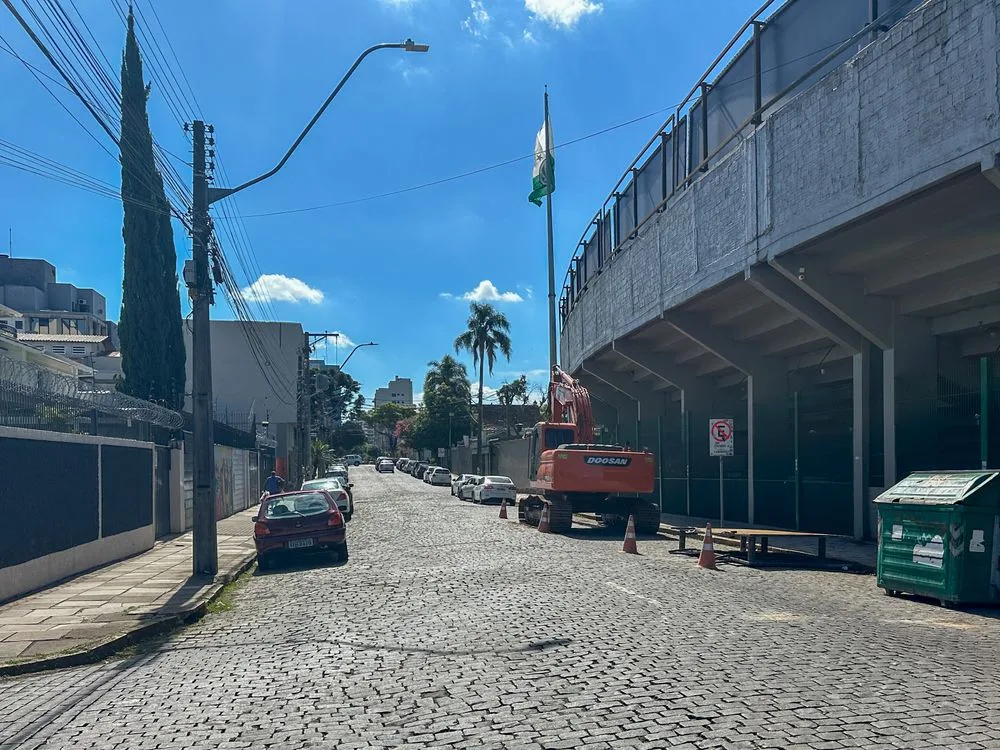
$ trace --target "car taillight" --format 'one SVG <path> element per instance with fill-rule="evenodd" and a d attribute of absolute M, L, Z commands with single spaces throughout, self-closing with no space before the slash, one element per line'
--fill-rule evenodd
<path fill-rule="evenodd" d="M 331 512 L 328 519 L 328 527 L 336 527 L 344 525 L 344 520 L 342 515 L 339 510 Z"/>
<path fill-rule="evenodd" d="M 256 521 L 254 527 L 254 536 L 264 536 L 269 535 L 270 531 L 266 523 L 262 521 Z"/>

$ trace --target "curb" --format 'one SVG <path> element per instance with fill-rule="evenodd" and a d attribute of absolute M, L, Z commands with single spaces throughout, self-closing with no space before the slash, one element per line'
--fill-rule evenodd
<path fill-rule="evenodd" d="M 22 675 L 95 663 L 143 640 L 198 621 L 205 615 L 210 604 L 216 600 L 226 586 L 249 569 L 256 562 L 256 552 L 251 552 L 244 556 L 234 569 L 217 575 L 213 586 L 203 600 L 188 609 L 152 622 L 136 626 L 122 633 L 83 649 L 69 653 L 9 664 L 0 664 L 0 678 Z"/>

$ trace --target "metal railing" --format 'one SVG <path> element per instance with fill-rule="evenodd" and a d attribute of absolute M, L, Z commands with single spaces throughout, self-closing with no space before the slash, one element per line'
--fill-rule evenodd
<path fill-rule="evenodd" d="M 647 222 L 663 211 L 674 196 L 691 186 L 705 172 L 737 145 L 738 140 L 762 123 L 767 112 L 817 81 L 851 57 L 861 46 L 887 30 L 923 0 L 791 0 L 786 0 L 775 10 L 780 0 L 767 0 L 746 21 L 624 171 L 579 239 L 564 277 L 559 306 L 561 329 L 565 327 L 568 315 L 593 278 L 600 274 L 607 262 L 625 249 Z"/>

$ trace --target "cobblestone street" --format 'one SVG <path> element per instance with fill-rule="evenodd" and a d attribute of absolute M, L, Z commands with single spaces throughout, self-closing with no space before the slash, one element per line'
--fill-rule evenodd
<path fill-rule="evenodd" d="M 621 539 L 589 529 L 560 538 L 497 519 L 497 508 L 467 504 L 404 474 L 377 475 L 367 466 L 352 469 L 357 512 L 348 529 L 351 559 L 346 565 L 310 562 L 255 576 L 236 593 L 232 610 L 216 613 L 145 652 L 104 664 L 0 681 L 0 748 L 38 748 L 482 747 L 503 748 L 1000 748 L 1000 622 L 994 613 L 964 612 L 882 596 L 872 577 L 838 573 L 754 570 L 726 565 L 718 573 L 699 569 L 691 558 L 669 555 L 673 541 L 640 538 L 638 557 L 621 554 Z"/>

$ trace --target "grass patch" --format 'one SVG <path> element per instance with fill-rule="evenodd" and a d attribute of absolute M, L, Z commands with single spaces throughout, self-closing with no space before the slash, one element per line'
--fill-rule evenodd
<path fill-rule="evenodd" d="M 218 595 L 212 602 L 208 604 L 207 613 L 212 614 L 231 611 L 236 607 L 234 601 L 236 593 L 246 585 L 252 577 L 255 567 L 251 566 L 231 582 L 225 585 Z"/>

